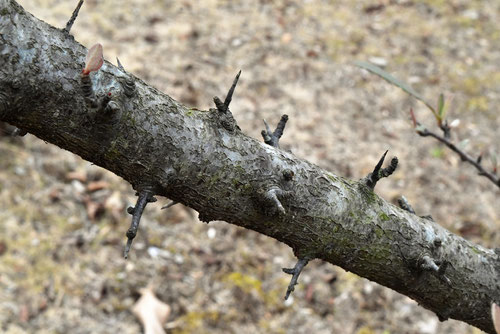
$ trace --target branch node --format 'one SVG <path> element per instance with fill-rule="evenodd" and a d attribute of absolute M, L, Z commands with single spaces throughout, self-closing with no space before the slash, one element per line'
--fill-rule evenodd
<path fill-rule="evenodd" d="M 445 272 L 448 266 L 448 262 L 446 261 L 445 261 L 439 265 L 436 262 L 431 256 L 427 255 L 424 255 L 420 257 L 418 265 L 420 269 L 425 271 L 429 271 L 434 274 L 437 278 L 444 282 L 449 286 L 451 286 L 451 282 L 447 276 L 446 277 Z"/>
<path fill-rule="evenodd" d="M 409 203 L 405 196 L 402 196 L 398 201 L 399 206 L 404 210 L 409 212 L 413 214 L 415 214 L 415 212 L 411 205 Z"/>
<path fill-rule="evenodd" d="M 118 80 L 123 88 L 125 95 L 130 98 L 134 96 L 135 95 L 136 87 L 135 82 L 129 75 L 117 57 L 116 59 L 117 61 L 117 65 L 120 70 L 126 74 L 126 77 Z"/>
<path fill-rule="evenodd" d="M 263 120 L 265 125 L 266 129 L 261 131 L 261 134 L 263 138 L 265 143 L 276 148 L 279 148 L 279 140 L 283 134 L 286 124 L 288 120 L 288 115 L 284 114 L 281 118 L 274 132 L 271 132 L 271 130 L 268 124 L 265 120 Z"/>
<path fill-rule="evenodd" d="M 369 174 L 365 179 L 365 184 L 373 190 L 377 182 L 382 178 L 390 176 L 396 169 L 398 164 L 398 160 L 397 157 L 393 157 L 389 166 L 385 168 L 382 168 L 383 163 L 388 152 L 386 151 L 381 158 L 375 167 L 372 173 Z"/>
<path fill-rule="evenodd" d="M 288 286 L 285 297 L 284 299 L 287 300 L 292 292 L 294 291 L 294 286 L 298 284 L 297 281 L 301 272 L 306 265 L 308 264 L 309 260 L 308 258 L 299 258 L 298 261 L 294 267 L 295 268 L 282 268 L 283 272 L 288 273 L 286 274 L 292 275 L 292 277 Z"/>
<path fill-rule="evenodd" d="M 95 96 L 92 85 L 92 82 L 90 78 L 90 75 L 82 73 L 80 77 L 81 77 L 80 87 L 82 91 L 83 95 L 88 106 L 92 108 L 97 108 L 98 104 L 95 99 Z"/>
<path fill-rule="evenodd" d="M 15 137 L 16 136 L 23 137 L 28 133 L 27 131 L 20 128 L 16 127 L 12 133 L 11 135 Z"/>
<path fill-rule="evenodd" d="M 145 190 L 139 192 L 137 201 L 135 207 L 128 207 L 127 212 L 133 216 L 131 224 L 129 228 L 126 233 L 127 239 L 127 243 L 125 247 L 124 254 L 124 258 L 127 259 L 133 240 L 136 236 L 142 214 L 147 204 L 151 202 L 155 202 L 156 200 L 151 190 Z"/>
<path fill-rule="evenodd" d="M 73 12 L 64 29 L 62 30 L 68 35 L 77 17 L 81 7 L 82 7 L 84 0 L 80 0 L 77 6 Z"/>
<path fill-rule="evenodd" d="M 294 177 L 294 172 L 291 170 L 287 169 L 283 171 L 283 176 L 286 182 L 287 181 L 292 181 Z"/>

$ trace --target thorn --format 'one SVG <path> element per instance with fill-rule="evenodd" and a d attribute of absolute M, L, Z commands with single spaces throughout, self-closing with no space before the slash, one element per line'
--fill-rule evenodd
<path fill-rule="evenodd" d="M 124 252 L 124 258 L 127 259 L 133 240 L 136 236 L 142 214 L 146 206 L 149 202 L 153 202 L 157 200 L 153 196 L 152 192 L 150 190 L 140 191 L 137 200 L 135 207 L 129 207 L 127 210 L 128 213 L 133 215 L 131 225 L 127 231 L 126 235 L 128 239 Z"/>
<path fill-rule="evenodd" d="M 294 267 L 295 268 L 282 268 L 283 272 L 284 272 L 293 276 L 292 277 L 288 286 L 285 297 L 284 299 L 287 300 L 292 292 L 294 291 L 294 287 L 297 283 L 300 274 L 304 267 L 308 264 L 309 260 L 310 259 L 304 258 L 301 259 L 298 259 L 298 261 Z"/>
<path fill-rule="evenodd" d="M 285 214 L 287 212 L 286 211 L 282 205 L 278 197 L 284 195 L 284 193 L 281 189 L 277 188 L 276 188 L 269 190 L 265 195 L 266 199 L 270 202 L 278 209 L 281 214 Z"/>
<path fill-rule="evenodd" d="M 167 209 L 179 203 L 175 201 L 171 201 L 171 202 L 161 208 L 161 210 Z"/>
<path fill-rule="evenodd" d="M 375 167 L 372 173 L 369 174 L 366 178 L 366 185 L 372 189 L 373 189 L 378 181 L 382 178 L 390 176 L 396 169 L 398 164 L 398 160 L 397 157 L 392 158 L 389 166 L 385 168 L 381 168 L 383 164 L 385 158 L 388 151 L 386 151 L 381 158 Z"/>
<path fill-rule="evenodd" d="M 241 69 L 236 76 L 228 92 L 224 102 L 222 102 L 216 95 L 213 99 L 217 109 L 220 113 L 227 113 L 229 110 L 229 106 L 232 100 L 232 98 L 234 91 L 239 79 L 241 73 Z"/>
<path fill-rule="evenodd" d="M 224 109 L 227 111 L 229 108 L 229 104 L 231 103 L 233 94 L 241 74 L 241 69 L 236 76 L 234 80 L 232 85 L 229 90 L 225 100 L 224 103 Z"/>
<path fill-rule="evenodd" d="M 125 72 L 125 70 L 123 66 L 119 60 L 118 56 L 117 58 L 116 56 L 117 64 L 117 65 L 120 70 Z"/>
<path fill-rule="evenodd" d="M 268 124 L 265 120 L 263 120 L 265 125 L 266 129 L 261 131 L 261 134 L 263 138 L 265 143 L 269 145 L 274 147 L 279 148 L 279 140 L 283 134 L 286 124 L 288 120 L 288 115 L 284 114 L 281 118 L 274 132 L 271 132 L 270 128 Z"/>
<path fill-rule="evenodd" d="M 69 34 L 70 31 L 78 15 L 79 11 L 83 4 L 84 0 L 80 0 L 77 6 L 73 12 L 71 17 L 63 30 L 65 33 Z"/>
<path fill-rule="evenodd" d="M 413 214 L 415 214 L 415 212 L 411 205 L 409 203 L 407 199 L 403 196 L 398 200 L 398 202 L 399 206 L 404 210 L 409 212 Z"/>

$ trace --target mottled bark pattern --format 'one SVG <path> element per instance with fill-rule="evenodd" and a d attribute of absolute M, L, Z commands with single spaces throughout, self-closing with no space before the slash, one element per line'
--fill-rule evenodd
<path fill-rule="evenodd" d="M 138 192 L 148 189 L 155 195 L 163 195 L 198 211 L 202 221 L 221 220 L 257 231 L 288 244 L 299 258 L 319 258 L 405 294 L 436 313 L 442 319 L 452 318 L 465 321 L 490 333 L 494 331 L 490 315 L 491 301 L 500 303 L 499 256 L 493 251 L 473 244 L 451 233 L 430 220 L 421 218 L 381 200 L 365 183 L 341 178 L 293 155 L 248 137 L 237 129 L 229 131 L 220 124 L 218 112 L 189 109 L 131 75 L 106 62 L 98 72 L 89 74 L 98 102 L 110 92 L 114 112 L 107 112 L 86 103 L 81 88 L 81 75 L 87 50 L 62 30 L 52 27 L 28 14 L 13 0 L 0 0 L 0 119 L 111 171 L 127 180 Z M 265 196 L 272 189 L 279 189 L 282 196 L 278 196 L 284 210 L 278 210 Z M 447 262 L 445 273 L 451 284 L 439 277 L 439 271 L 427 270 L 434 267 L 432 260 L 438 266 Z M 135 87 L 134 94 L 127 93 L 121 83 L 125 80 L 133 80 Z"/>

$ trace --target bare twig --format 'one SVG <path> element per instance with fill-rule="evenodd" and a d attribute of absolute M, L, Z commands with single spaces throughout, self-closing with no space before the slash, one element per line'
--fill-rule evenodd
<path fill-rule="evenodd" d="M 285 268 L 281 269 L 286 273 L 292 275 L 292 277 L 287 289 L 285 297 L 285 301 L 287 299 L 294 290 L 294 287 L 297 283 L 298 278 L 300 274 L 304 267 L 308 264 L 309 260 L 308 258 L 301 258 L 303 259 L 299 259 L 294 268 Z"/>
<path fill-rule="evenodd" d="M 434 138 L 444 144 L 453 151 L 458 154 L 462 161 L 467 162 L 475 167 L 479 172 L 478 174 L 487 178 L 497 186 L 500 187 L 500 179 L 497 175 L 492 172 L 488 172 L 481 164 L 481 159 L 477 159 L 472 157 L 463 151 L 459 148 L 447 138 L 439 135 L 426 129 L 416 131 L 420 136 L 425 137 L 429 136 Z"/>

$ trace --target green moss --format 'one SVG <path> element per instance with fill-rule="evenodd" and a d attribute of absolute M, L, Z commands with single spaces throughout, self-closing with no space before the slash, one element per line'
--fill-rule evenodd
<path fill-rule="evenodd" d="M 3 16 L 9 15 L 10 13 L 7 8 L 3 8 L 0 12 L 0 15 Z"/>
<path fill-rule="evenodd" d="M 379 217 L 382 221 L 386 221 L 390 220 L 390 219 L 388 215 L 384 213 L 381 213 L 380 212 Z"/>

